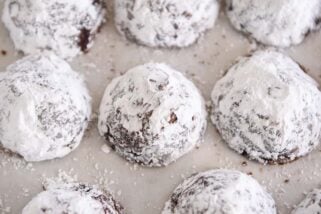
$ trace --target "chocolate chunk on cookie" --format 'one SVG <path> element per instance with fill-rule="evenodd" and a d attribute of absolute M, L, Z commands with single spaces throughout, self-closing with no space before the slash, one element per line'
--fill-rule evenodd
<path fill-rule="evenodd" d="M 70 59 L 82 52 L 87 52 L 92 45 L 95 36 L 105 19 L 105 6 L 101 1 L 87 0 L 70 0 L 66 1 L 58 0 L 35 0 L 31 1 L 19 0 L 5 0 L 2 19 L 10 34 L 16 49 L 26 54 L 30 54 L 44 50 L 50 50 L 54 52 L 61 58 Z"/>

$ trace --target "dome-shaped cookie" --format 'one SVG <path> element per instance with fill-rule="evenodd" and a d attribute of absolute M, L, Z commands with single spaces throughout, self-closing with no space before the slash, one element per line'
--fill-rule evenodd
<path fill-rule="evenodd" d="M 90 99 L 87 90 L 81 77 L 71 69 L 69 65 L 64 61 L 52 54 L 36 54 L 24 58 L 10 65 L 5 72 L 0 73 L 0 144 L 4 147 L 23 156 L 26 161 L 42 161 L 65 156 L 77 147 L 81 140 L 89 119 L 91 110 L 90 103 Z"/>
<path fill-rule="evenodd" d="M 307 195 L 305 199 L 290 213 L 292 214 L 316 214 L 321 213 L 321 190 L 317 189 L 315 189 Z"/>
<path fill-rule="evenodd" d="M 212 93 L 213 109 L 211 118 L 223 138 L 231 148 L 235 150 L 239 153 L 264 163 L 286 163 L 307 154 L 319 144 L 321 127 L 321 94 L 318 88 L 318 84 L 305 73 L 298 64 L 288 57 L 280 53 L 267 50 L 265 51 L 258 51 L 251 56 L 242 58 L 228 70 L 227 74 L 220 80 L 216 84 Z"/>
<path fill-rule="evenodd" d="M 115 23 L 117 28 L 120 33 L 136 43 L 154 47 L 185 47 L 192 44 L 208 29 L 212 28 L 217 17 L 219 8 L 219 4 L 217 0 L 163 0 L 159 1 L 151 0 L 140 1 L 130 0 L 115 0 Z"/>
<path fill-rule="evenodd" d="M 206 126 L 206 112 L 203 99 L 197 88 L 179 72 L 164 64 L 150 63 L 133 68 L 125 74 L 113 80 L 106 89 L 100 107 L 100 112 L 98 126 L 101 135 L 105 137 L 107 141 L 115 151 L 131 162 L 136 162 L 148 166 L 164 166 L 174 161 L 184 154 L 191 150 L 202 141 Z"/>
<path fill-rule="evenodd" d="M 239 30 L 260 42 L 264 44 L 269 45 L 284 47 L 301 43 L 305 36 L 311 31 L 319 27 L 321 22 L 321 0 L 240 0 L 227 0 L 226 9 L 228 18 L 234 27 Z"/>
<path fill-rule="evenodd" d="M 86 52 L 93 44 L 93 40 L 104 20 L 105 11 L 103 1 L 99 0 L 30 0 L 5 0 L 2 19 L 10 34 L 16 49 L 21 51 L 27 54 L 31 54 L 43 50 L 51 50 L 57 54 L 60 58 L 71 58 L 82 52 Z"/>
<path fill-rule="evenodd" d="M 162 214 L 179 214 L 194 213 L 211 214 L 215 213 L 234 214 L 277 214 L 274 200 L 260 185 L 256 180 L 247 175 L 237 171 L 227 170 L 211 170 L 196 174 L 187 179 L 176 188 L 166 204 Z"/>
<path fill-rule="evenodd" d="M 58 184 L 53 186 L 49 186 L 46 190 L 40 193 L 29 202 L 23 209 L 22 214 L 50 213 L 57 213 L 76 214 L 120 214 L 124 213 L 123 207 L 113 198 L 111 194 L 105 191 L 99 189 L 95 186 L 91 186 L 83 184 L 73 183 L 69 183 L 67 184 Z"/>

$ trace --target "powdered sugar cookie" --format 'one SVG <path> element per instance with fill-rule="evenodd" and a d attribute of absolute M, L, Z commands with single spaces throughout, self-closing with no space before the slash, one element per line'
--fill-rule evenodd
<path fill-rule="evenodd" d="M 91 186 L 83 184 L 73 183 L 69 183 L 67 184 L 62 184 L 50 187 L 44 191 L 40 193 L 29 202 L 23 209 L 22 214 L 48 213 L 89 214 L 119 214 L 124 213 L 123 207 L 113 198 L 111 194 L 105 191 L 99 189 L 95 186 Z"/>
<path fill-rule="evenodd" d="M 202 141 L 206 126 L 206 112 L 203 99 L 194 84 L 185 78 L 180 72 L 176 71 L 164 64 L 159 64 L 151 63 L 136 67 L 130 70 L 125 74 L 113 80 L 107 87 L 101 103 L 98 127 L 101 135 L 104 136 L 113 149 L 127 160 L 149 166 L 164 166 L 174 161 L 191 150 Z"/>
<path fill-rule="evenodd" d="M 105 10 L 102 1 L 98 0 L 37 0 L 6 0 L 4 6 L 3 15 L 2 19 L 10 34 L 16 48 L 27 54 L 34 53 L 43 50 L 52 50 L 60 57 L 69 59 L 77 55 L 81 52 L 86 52 L 92 46 L 95 35 L 104 20 Z"/>
<path fill-rule="evenodd" d="M 144 1 L 122 0 L 115 0 L 115 20 L 116 26 L 120 33 L 127 37 L 128 39 L 136 42 L 137 43 L 153 47 L 185 47 L 192 44 L 208 29 L 212 28 L 217 17 L 219 8 L 219 4 L 217 0 L 163 0 L 159 1 L 149 0 Z"/>
<path fill-rule="evenodd" d="M 305 199 L 290 213 L 292 214 L 316 214 L 321 213 L 321 190 L 317 189 L 315 189 L 307 195 Z"/>
<path fill-rule="evenodd" d="M 247 156 L 251 159 L 257 160 L 263 163 L 284 163 L 298 158 L 307 154 L 319 144 L 321 125 L 321 95 L 317 83 L 304 73 L 300 66 L 288 57 L 280 53 L 266 50 L 268 51 L 258 51 L 251 56 L 243 58 L 228 70 L 228 73 L 220 80 L 216 84 L 212 93 L 213 109 L 212 116 L 212 120 L 223 138 L 231 148 L 242 154 Z"/>
<path fill-rule="evenodd" d="M 0 73 L 0 141 L 3 147 L 21 155 L 28 161 L 42 161 L 65 156 L 77 147 L 81 140 L 89 119 L 91 110 L 89 95 L 81 77 L 71 69 L 67 63 L 54 55 L 45 53 L 47 54 L 37 54 L 26 57 L 14 63 L 7 68 L 6 72 Z"/>
<path fill-rule="evenodd" d="M 210 214 L 214 213 L 235 214 L 276 214 L 276 209 L 274 200 L 260 185 L 257 181 L 243 173 L 237 171 L 225 170 L 211 170 L 204 172 L 195 174 L 187 179 L 176 188 L 172 194 L 169 200 L 166 204 L 162 214 L 176 214 L 195 213 Z"/>
<path fill-rule="evenodd" d="M 237 29 L 247 34 L 264 44 L 269 45 L 284 47 L 301 43 L 305 36 L 312 30 L 314 30 L 320 26 L 321 20 L 321 0 L 261 0 L 257 1 L 247 0 L 227 0 L 227 14 L 233 26 Z"/>

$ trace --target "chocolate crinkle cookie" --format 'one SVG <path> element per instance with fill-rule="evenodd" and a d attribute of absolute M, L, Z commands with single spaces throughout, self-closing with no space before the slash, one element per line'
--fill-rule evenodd
<path fill-rule="evenodd" d="M 104 21 L 105 11 L 104 1 L 98 0 L 15 0 L 5 0 L 2 19 L 9 32 L 12 39 L 17 50 L 19 50 L 27 54 L 34 53 L 43 50 L 51 50 L 57 54 L 60 58 L 70 59 L 82 52 L 86 52 L 92 46 L 95 35 Z"/>
<path fill-rule="evenodd" d="M 113 198 L 111 194 L 94 186 L 84 184 L 74 183 L 69 183 L 65 184 L 59 184 L 50 186 L 40 193 L 29 202 L 23 209 L 22 214 L 34 214 L 38 213 L 53 214 L 123 214 L 124 210 L 122 206 Z"/>
<path fill-rule="evenodd" d="M 321 128 L 321 94 L 318 88 L 318 84 L 304 72 L 298 64 L 288 57 L 280 53 L 269 50 L 255 52 L 252 56 L 243 58 L 230 68 L 225 76 L 217 82 L 212 93 L 213 110 L 211 118 L 223 138 L 231 148 L 248 157 L 263 163 L 285 163 L 296 159 L 307 154 L 319 144 Z"/>
<path fill-rule="evenodd" d="M 304 38 L 310 31 L 315 30 L 320 27 L 321 19 L 321 0 L 227 0 L 226 7 L 227 14 L 233 26 L 237 29 L 252 37 L 263 44 L 284 47 L 301 43 Z"/>
<path fill-rule="evenodd" d="M 320 214 L 321 212 L 321 190 L 319 189 L 315 189 L 307 195 L 305 199 L 290 213 L 292 214 Z"/>
<path fill-rule="evenodd" d="M 116 152 L 128 160 L 134 162 L 147 166 L 164 166 L 174 161 L 184 154 L 190 151 L 203 140 L 203 136 L 206 128 L 206 112 L 203 99 L 197 88 L 179 72 L 164 64 L 149 63 L 129 70 L 126 74 L 115 79 L 108 85 L 101 103 L 98 127 L 101 134 Z"/>
<path fill-rule="evenodd" d="M 212 213 L 223 214 L 277 214 L 274 199 L 262 188 L 258 182 L 251 177 L 238 171 L 226 170 L 212 170 L 195 174 L 188 178 L 175 189 L 170 198 L 166 203 L 162 214 L 184 214 L 188 213 L 199 214 L 214 214 Z"/>
<path fill-rule="evenodd" d="M 3 147 L 21 155 L 28 161 L 42 161 L 65 156 L 77 147 L 81 140 L 89 119 L 91 110 L 89 95 L 82 79 L 77 73 L 73 71 L 67 63 L 53 54 L 44 53 L 29 56 L 22 59 L 9 66 L 5 72 L 0 73 L 0 143 Z"/>
<path fill-rule="evenodd" d="M 143 1 L 129 0 L 115 0 L 115 20 L 116 26 L 119 32 L 134 42 L 152 47 L 185 47 L 191 45 L 208 29 L 212 28 L 218 15 L 219 7 L 219 0 L 148 0 Z"/>

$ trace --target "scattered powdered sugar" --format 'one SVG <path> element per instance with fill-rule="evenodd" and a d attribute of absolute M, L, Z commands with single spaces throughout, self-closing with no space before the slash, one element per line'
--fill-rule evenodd
<path fill-rule="evenodd" d="M 5 206 L 4 202 L 0 197 L 0 214 L 7 214 L 11 213 L 11 207 Z"/>
<path fill-rule="evenodd" d="M 18 171 L 23 169 L 28 171 L 31 172 L 35 171 L 34 165 L 31 163 L 29 163 L 27 162 L 18 155 L 10 151 L 3 148 L 2 149 L 0 144 L 0 153 L 2 160 L 1 158 L 0 167 L 1 171 L 4 175 L 6 172 L 6 168 L 12 168 Z"/>
<path fill-rule="evenodd" d="M 206 126 L 206 112 L 203 99 L 197 88 L 179 72 L 174 70 L 165 64 L 159 64 L 151 63 L 136 67 L 130 70 L 124 75 L 114 79 L 106 89 L 104 96 L 101 103 L 98 127 L 101 135 L 105 137 L 112 148 L 128 160 L 144 165 L 151 166 L 164 166 L 174 161 L 184 154 L 188 152 L 202 141 Z"/>
<path fill-rule="evenodd" d="M 317 87 L 316 82 L 303 72 L 299 65 L 288 57 L 280 53 L 269 50 L 256 52 L 251 56 L 240 59 L 238 63 L 231 67 L 226 75 L 220 80 L 216 84 L 212 93 L 213 108 L 212 113 L 212 120 L 223 138 L 231 148 L 244 155 L 261 162 L 278 163 L 284 163 L 290 161 L 307 154 L 319 144 L 319 140 L 321 128 L 321 94 Z"/>
<path fill-rule="evenodd" d="M 203 34 L 205 30 L 212 28 L 217 17 L 219 9 L 219 2 L 216 0 L 167 0 L 163 1 L 145 0 L 131 1 L 133 0 L 119 0 L 115 2 L 115 24 L 120 33 L 127 37 L 128 39 L 144 45 L 155 47 L 185 47 L 192 44 Z"/>
<path fill-rule="evenodd" d="M 312 30 L 314 30 L 320 26 L 321 20 L 321 0 L 310 0 L 306 1 L 298 0 L 266 0 L 262 1 L 244 0 L 240 1 L 236 0 L 228 0 L 226 6 L 227 15 L 235 28 L 253 37 L 260 42 L 265 44 L 284 47 L 301 43 L 305 36 Z"/>
<path fill-rule="evenodd" d="M 91 110 L 90 99 L 88 92 L 81 77 L 71 69 L 67 63 L 54 55 L 49 53 L 43 53 L 29 56 L 22 59 L 9 66 L 6 72 L 0 73 L 0 97 L 2 101 L 0 108 L 0 141 L 2 146 L 21 155 L 28 161 L 41 161 L 65 156 L 77 147 L 81 140 L 89 119 Z"/>
<path fill-rule="evenodd" d="M 274 200 L 260 185 L 257 181 L 243 173 L 237 171 L 227 170 L 212 170 L 195 174 L 188 178 L 175 189 L 168 202 L 166 202 L 165 207 L 162 213 L 167 214 L 194 213 L 227 213 L 250 214 L 276 214 L 276 209 Z"/>
<path fill-rule="evenodd" d="M 109 154 L 111 150 L 111 148 L 107 145 L 103 144 L 105 145 L 102 145 L 101 149 L 105 154 Z"/>
<path fill-rule="evenodd" d="M 92 45 L 95 35 L 105 19 L 105 9 L 102 1 L 92 0 L 34 0 L 30 1 L 22 0 L 6 0 L 4 6 L 3 15 L 2 20 L 9 31 L 16 48 L 28 54 L 37 52 L 43 50 L 52 50 L 59 56 L 63 58 L 71 58 L 77 55 L 81 52 L 86 52 Z"/>
<path fill-rule="evenodd" d="M 78 175 L 74 173 L 72 169 L 71 169 L 67 172 L 63 170 L 59 169 L 58 172 L 57 176 L 53 177 L 50 178 L 45 175 L 42 175 L 43 185 L 44 189 L 46 189 L 50 186 L 53 186 L 58 184 L 71 183 L 77 183 L 78 179 Z"/>

